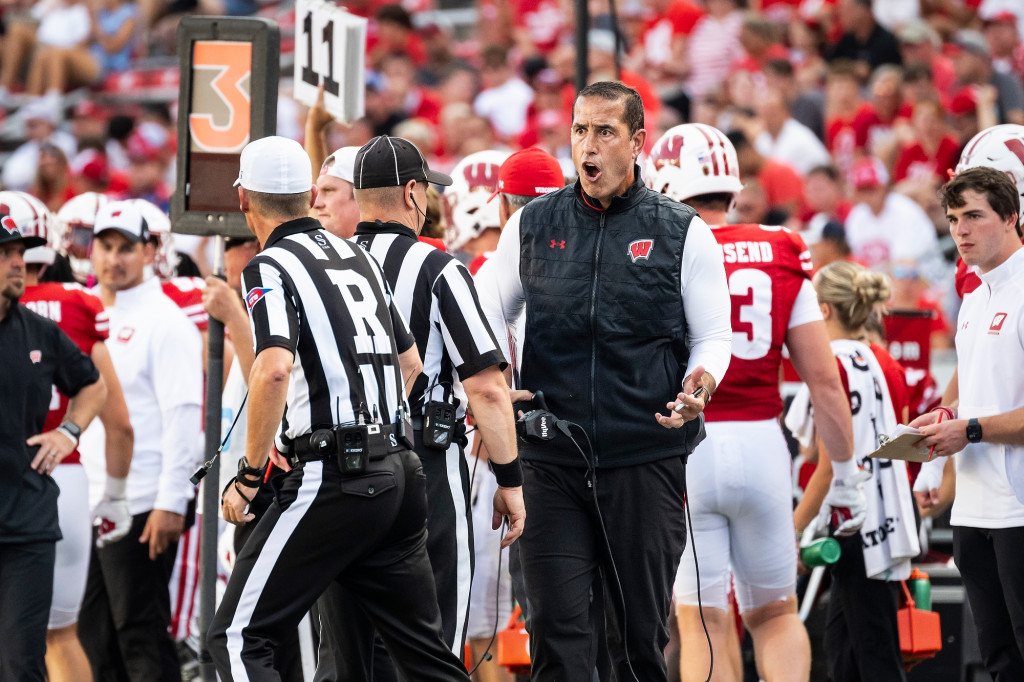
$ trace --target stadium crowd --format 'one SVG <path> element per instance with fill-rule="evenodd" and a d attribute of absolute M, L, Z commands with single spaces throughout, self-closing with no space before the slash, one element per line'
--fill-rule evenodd
<path fill-rule="evenodd" d="M 899 366 L 885 351 L 884 309 L 927 312 L 931 349 L 953 349 L 961 301 L 987 279 L 960 260 L 948 213 L 991 181 L 940 192 L 955 174 L 984 165 L 1004 172 L 1024 197 L 1024 7 L 1012 0 L 656 0 L 590 1 L 589 54 L 576 55 L 573 3 L 562 0 L 479 0 L 473 31 L 455 31 L 428 0 L 395 4 L 358 0 L 342 5 L 369 20 L 365 117 L 345 125 L 333 121 L 321 104 L 304 108 L 291 98 L 289 79 L 281 81 L 277 134 L 303 144 L 313 191 L 308 215 L 334 236 L 359 243 L 381 261 L 386 280 L 395 266 L 373 248 L 369 192 L 390 187 L 355 180 L 356 157 L 381 139 L 403 138 L 433 173 L 423 207 L 412 196 L 418 240 L 452 256 L 450 268 L 480 277 L 456 297 L 460 314 L 437 322 L 449 344 L 478 305 L 498 349 L 481 354 L 489 371 L 511 363 L 512 401 L 528 413 L 534 387 L 515 382 L 532 327 L 511 322 L 500 234 L 530 235 L 516 210 L 565 185 L 583 186 L 583 202 L 603 180 L 582 167 L 575 62 L 586 58 L 592 83 L 617 80 L 639 93 L 646 137 L 628 129 L 640 185 L 694 207 L 724 246 L 720 225 L 783 226 L 772 248 L 792 259 L 789 271 L 771 277 L 792 279 L 792 301 L 770 304 L 780 326 L 764 343 L 771 361 L 740 374 L 752 356 L 738 350 L 737 325 L 757 326 L 733 310 L 732 380 L 750 389 L 756 371 L 776 382 L 784 353 L 808 384 L 785 422 L 800 443 L 792 477 L 788 450 L 779 466 L 785 542 L 810 525 L 822 506 L 855 508 L 864 501 L 834 497 L 835 481 L 859 488 L 866 482 L 847 467 L 873 449 L 853 411 L 853 432 L 815 438 L 809 403 L 826 404 L 828 387 L 844 388 L 844 410 L 858 380 L 879 385 L 876 430 L 922 419 L 957 399 L 956 380 L 945 392 L 928 374 Z M 282 16 L 290 7 L 258 0 L 6 2 L 0 10 L 0 99 L 8 145 L 0 172 L 2 227 L 47 241 L 26 253 L 26 307 L 56 322 L 95 364 L 108 392 L 103 408 L 53 473 L 60 486 L 60 532 L 45 648 L 45 673 L 50 680 L 189 679 L 197 673 L 199 539 L 196 492 L 187 477 L 200 461 L 206 329 L 210 315 L 226 325 L 224 429 L 243 414 L 221 458 L 221 481 L 230 480 L 245 449 L 244 389 L 253 363 L 252 293 L 241 274 L 264 240 L 231 238 L 225 245 L 226 283 L 212 276 L 213 240 L 172 234 L 168 210 L 176 182 L 176 101 L 131 101 L 109 85 L 157 55 L 173 53 L 174 26 L 187 13 Z M 733 514 L 698 496 L 715 474 L 692 466 L 697 561 L 702 547 L 715 547 L 714 572 L 699 589 L 681 567 L 674 586 L 683 661 L 668 674 L 703 680 L 710 662 L 692 597 L 705 600 L 716 675 L 736 675 L 726 614 L 737 612 L 752 635 L 763 679 L 808 679 L 810 654 L 792 606 L 795 556 L 778 559 L 785 577 L 768 591 L 750 569 L 706 519 Z M 486 682 L 512 678 L 485 655 L 518 600 L 527 612 L 527 627 L 550 627 L 548 609 L 525 601 L 518 551 L 497 552 L 503 531 L 491 529 L 491 497 L 504 488 L 487 467 L 489 453 L 504 453 L 487 422 L 473 430 L 473 415 L 485 415 L 477 368 L 462 366 L 448 387 L 471 412 L 457 463 L 443 483 L 467 488 L 456 536 L 476 553 L 441 616 L 445 644 Z M 834 573 L 832 603 L 842 624 L 825 633 L 832 679 L 903 679 L 889 582 L 904 579 L 921 547 L 911 518 L 909 533 L 894 533 L 884 561 L 864 550 L 864 563 Z M 906 516 L 935 517 L 951 504 L 952 469 L 910 465 L 886 482 Z M 706 452 L 733 452 L 721 424 L 756 418 L 732 412 L 727 382 L 708 415 Z M 274 665 L 286 679 L 302 679 L 314 656 L 304 634 L 286 642 Z M 623 659 L 612 642 L 587 662 L 605 680 L 610 668 L 631 673 L 641 656 L 627 643 Z M 220 578 L 225 581 L 252 528 L 233 530 L 221 519 Z M 996 680 L 1022 679 L 1024 664 L 1010 649 L 981 649 Z M 41 669 L 4 667 L 40 652 L 0 647 L 0 680 L 36 679 Z M 890 655 L 867 656 L 850 642 L 867 629 L 890 633 Z M 689 380 L 676 410 L 716 384 L 682 362 Z M 748 431 L 753 439 L 778 439 L 777 387 L 765 400 L 767 432 Z M 46 429 L 64 428 L 68 399 L 55 391 Z M 1010 618 L 1020 647 L 1024 601 L 1010 599 Z M 881 625 L 856 610 L 857 597 L 882 607 Z M 693 166 L 712 179 L 706 186 L 671 171 Z M 257 517 L 271 505 L 265 485 L 251 507 Z M 450 399 L 437 377 L 417 391 Z M 274 451 L 272 458 L 281 477 L 294 461 Z M 811 339 L 794 331 L 819 322 L 823 328 Z M 827 371 L 809 359 L 831 348 Z M 857 553 L 857 536 L 843 539 L 844 556 Z M 525 495 L 531 511 L 529 484 L 541 475 L 528 465 Z M 869 378 L 851 375 L 868 354 Z M 443 602 L 436 549 L 428 546 Z M 322 622 L 339 618 L 320 603 Z M 763 238 L 748 232 L 736 246 Z"/>

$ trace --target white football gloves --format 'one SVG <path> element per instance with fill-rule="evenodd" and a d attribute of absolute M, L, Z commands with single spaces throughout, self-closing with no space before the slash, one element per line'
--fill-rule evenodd
<path fill-rule="evenodd" d="M 96 546 L 100 548 L 120 540 L 127 535 L 131 528 L 132 520 L 126 497 L 126 479 L 118 479 L 108 476 L 104 496 L 93 512 L 94 524 L 99 529 L 96 542 Z"/>
<path fill-rule="evenodd" d="M 851 536 L 857 533 L 866 520 L 867 502 L 862 488 L 864 483 L 871 479 L 871 474 L 857 467 L 854 461 L 852 467 L 837 467 L 829 490 L 823 502 L 821 510 L 821 523 L 824 527 L 831 521 L 835 529 L 834 534 L 841 537 Z"/>

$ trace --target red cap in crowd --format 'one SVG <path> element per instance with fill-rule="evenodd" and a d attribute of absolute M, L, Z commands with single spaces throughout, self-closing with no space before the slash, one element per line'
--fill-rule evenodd
<path fill-rule="evenodd" d="M 857 161 L 854 165 L 851 171 L 851 183 L 855 190 L 872 189 L 886 186 L 889 181 L 889 175 L 883 163 L 875 157 L 866 157 Z"/>
<path fill-rule="evenodd" d="M 565 180 L 559 162 L 552 156 L 538 147 L 531 147 L 513 153 L 500 165 L 497 188 L 488 201 L 492 200 L 500 193 L 504 193 L 525 196 L 541 196 L 565 186 Z"/>
<path fill-rule="evenodd" d="M 977 99 L 974 90 L 971 86 L 966 86 L 957 91 L 950 101 L 949 108 L 950 113 L 957 115 L 974 114 L 977 109 Z"/>

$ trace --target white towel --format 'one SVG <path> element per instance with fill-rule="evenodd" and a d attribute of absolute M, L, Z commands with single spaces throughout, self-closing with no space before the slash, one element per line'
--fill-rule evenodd
<path fill-rule="evenodd" d="M 910 576 L 910 559 L 921 551 L 914 520 L 913 503 L 905 461 L 872 459 L 866 456 L 878 447 L 878 436 L 892 431 L 898 424 L 882 369 L 870 349 L 858 341 L 840 339 L 831 342 L 832 350 L 846 372 L 853 410 L 854 452 L 858 465 L 873 475 L 864 485 L 867 504 L 867 518 L 861 532 L 867 577 L 884 580 L 902 580 Z M 806 384 L 798 391 L 785 418 L 786 424 L 801 443 L 809 443 L 813 433 L 813 412 Z"/>

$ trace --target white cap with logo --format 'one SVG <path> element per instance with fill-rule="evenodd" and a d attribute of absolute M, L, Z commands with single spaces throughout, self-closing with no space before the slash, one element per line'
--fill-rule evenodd
<path fill-rule="evenodd" d="M 140 209 L 130 201 L 117 201 L 108 203 L 97 211 L 94 226 L 94 234 L 98 235 L 107 230 L 115 230 L 119 232 L 132 242 L 146 242 L 150 236 L 149 227 Z"/>
<path fill-rule="evenodd" d="M 326 175 L 346 181 L 350 183 L 354 183 L 354 171 L 355 159 L 360 147 L 350 146 L 340 148 L 332 153 L 324 162 L 319 175 Z"/>
<path fill-rule="evenodd" d="M 297 194 L 311 190 L 312 184 L 312 169 L 309 158 L 301 145 L 292 139 L 278 136 L 271 136 L 252 141 L 245 146 L 240 157 L 240 173 L 233 186 L 241 186 L 247 190 L 269 194 Z"/>

